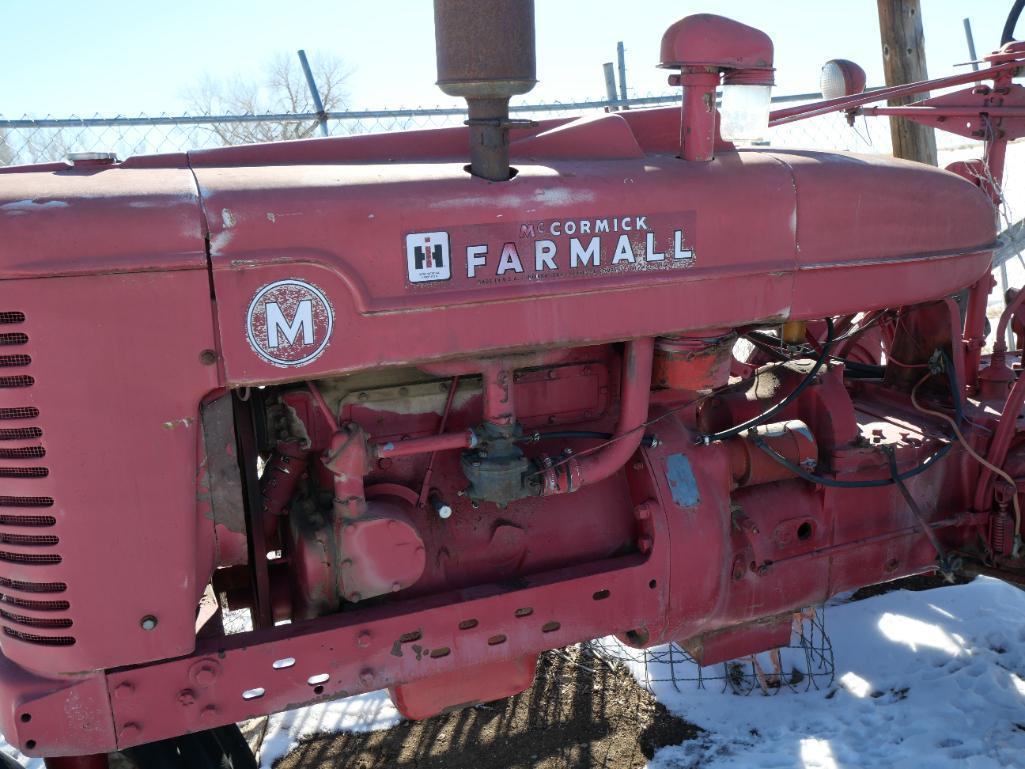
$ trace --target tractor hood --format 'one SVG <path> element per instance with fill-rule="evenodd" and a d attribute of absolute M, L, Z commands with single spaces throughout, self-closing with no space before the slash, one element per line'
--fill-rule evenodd
<path fill-rule="evenodd" d="M 248 384 L 506 350 L 581 344 L 780 320 L 808 319 L 925 301 L 959 291 L 988 272 L 996 222 L 985 194 L 964 179 L 936 168 L 886 158 L 783 150 L 720 151 L 711 163 L 685 162 L 674 156 L 678 111 L 661 109 L 542 124 L 512 143 L 514 179 L 494 183 L 469 175 L 464 166 L 465 128 L 220 149 L 94 168 L 36 167 L 0 174 L 0 278 L 200 268 L 210 262 L 226 377 L 230 384 Z"/>

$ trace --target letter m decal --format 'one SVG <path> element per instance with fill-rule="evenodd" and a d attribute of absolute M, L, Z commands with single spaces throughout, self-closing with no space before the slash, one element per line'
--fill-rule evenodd
<path fill-rule="evenodd" d="M 302 331 L 302 344 L 309 345 L 314 344 L 313 304 L 311 299 L 304 299 L 298 303 L 295 314 L 291 321 L 287 320 L 278 303 L 270 302 L 266 304 L 267 325 L 267 344 L 270 349 L 278 348 L 281 344 L 279 335 L 283 335 L 287 341 L 288 346 L 294 344 Z"/>

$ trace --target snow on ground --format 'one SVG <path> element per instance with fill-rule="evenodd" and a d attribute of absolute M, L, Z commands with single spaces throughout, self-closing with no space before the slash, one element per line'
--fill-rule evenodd
<path fill-rule="evenodd" d="M 259 754 L 260 766 L 269 769 L 277 759 L 291 751 L 302 738 L 322 733 L 334 733 L 342 731 L 360 732 L 388 728 L 397 724 L 402 719 L 385 690 L 381 690 L 362 695 L 306 707 L 271 716 Z"/>
<path fill-rule="evenodd" d="M 835 654 L 836 684 L 828 690 L 740 696 L 714 688 L 675 690 L 670 683 L 654 683 L 656 695 L 675 715 L 709 730 L 703 738 L 659 750 L 649 769 L 759 769 L 839 769 L 843 767 L 901 769 L 1025 767 L 1025 592 L 995 579 L 979 578 L 970 584 L 919 592 L 898 591 L 829 608 L 825 621 Z M 633 672 L 643 682 L 645 673 L 635 663 Z M 665 677 L 652 670 L 651 678 Z"/>

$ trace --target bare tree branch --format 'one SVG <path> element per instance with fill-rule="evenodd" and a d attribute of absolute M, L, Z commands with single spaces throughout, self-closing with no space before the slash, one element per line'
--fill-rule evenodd
<path fill-rule="evenodd" d="M 185 92 L 184 96 L 192 111 L 207 115 L 223 115 L 281 113 L 297 114 L 314 112 L 315 108 L 297 57 L 280 52 L 269 60 L 261 78 L 247 79 L 239 76 L 223 79 L 206 76 Z M 224 145 L 231 145 L 305 138 L 314 134 L 318 122 L 309 120 L 213 124 L 209 127 Z M 319 54 L 308 57 L 324 108 L 328 112 L 344 109 L 347 93 L 343 85 L 352 73 L 340 58 Z"/>

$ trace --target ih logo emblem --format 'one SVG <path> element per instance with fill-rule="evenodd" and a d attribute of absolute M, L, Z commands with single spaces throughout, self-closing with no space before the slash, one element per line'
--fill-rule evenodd
<path fill-rule="evenodd" d="M 281 367 L 300 366 L 312 362 L 323 352 L 329 342 L 333 328 L 333 312 L 324 293 L 313 285 L 297 279 L 287 279 L 265 285 L 253 297 L 247 312 L 247 338 L 255 353 L 268 362 Z"/>
<path fill-rule="evenodd" d="M 407 275 L 410 283 L 423 283 L 448 280 L 451 278 L 451 262 L 449 237 L 447 232 L 431 232 L 406 234 Z"/>

